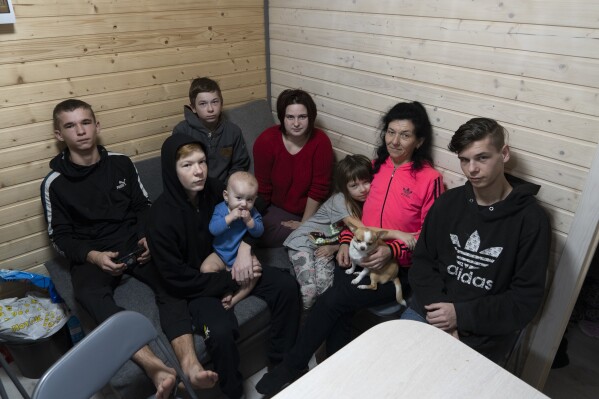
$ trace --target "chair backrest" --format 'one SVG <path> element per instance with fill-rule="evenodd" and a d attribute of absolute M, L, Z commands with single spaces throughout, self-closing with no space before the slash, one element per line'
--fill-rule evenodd
<path fill-rule="evenodd" d="M 129 311 L 122 311 L 112 316 L 95 329 L 53 365 L 42 377 L 38 382 L 32 395 L 32 399 L 52 399 L 56 398 L 71 399 L 88 398 L 102 389 L 125 362 L 131 358 L 133 354 L 157 337 L 157 331 L 149 320 L 140 313 Z"/>

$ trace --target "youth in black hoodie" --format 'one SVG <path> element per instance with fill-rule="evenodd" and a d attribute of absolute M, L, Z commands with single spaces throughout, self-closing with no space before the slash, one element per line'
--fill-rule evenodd
<path fill-rule="evenodd" d="M 550 244 L 550 227 L 547 215 L 534 198 L 540 187 L 506 174 L 506 178 L 513 189 L 505 199 L 490 206 L 478 206 L 470 182 L 448 191 L 436 201 L 427 216 L 413 256 L 413 265 L 409 273 L 409 279 L 414 295 L 414 301 L 410 306 L 422 316 L 426 317 L 424 305 L 445 302 L 454 304 L 460 340 L 493 360 L 498 361 L 507 342 L 513 339 L 513 333 L 528 324 L 535 315 L 543 299 Z"/>
<path fill-rule="evenodd" d="M 243 395 L 242 377 L 238 370 L 239 356 L 235 341 L 238 335 L 238 325 L 234 312 L 225 310 L 221 302 L 222 294 L 237 286 L 227 271 L 219 273 L 200 273 L 200 265 L 212 251 L 212 239 L 208 226 L 216 204 L 222 201 L 223 184 L 217 179 L 208 177 L 203 190 L 198 193 L 195 206 L 190 203 L 186 192 L 179 180 L 176 170 L 176 153 L 181 146 L 191 143 L 198 143 L 204 148 L 203 144 L 184 134 L 168 136 L 162 147 L 161 157 L 164 192 L 151 208 L 147 238 L 154 262 L 162 275 L 171 294 L 188 301 L 189 310 L 197 331 L 203 333 L 206 345 L 214 362 L 221 389 L 229 398 L 239 398 Z M 271 315 L 271 339 L 268 356 L 274 362 L 280 361 L 287 350 L 294 344 L 299 321 L 300 304 L 299 289 L 295 280 L 288 272 L 262 265 L 262 275 L 251 293 L 267 302 Z"/>

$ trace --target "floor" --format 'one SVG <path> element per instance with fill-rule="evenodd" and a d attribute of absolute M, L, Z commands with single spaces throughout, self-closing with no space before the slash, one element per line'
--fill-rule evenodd
<path fill-rule="evenodd" d="M 595 399 L 599 397 L 599 337 L 591 337 L 583 334 L 577 323 L 571 323 L 566 332 L 566 337 L 568 341 L 568 356 L 570 361 L 568 366 L 557 369 L 552 369 L 549 375 L 543 391 L 548 396 L 553 399 Z"/>
<path fill-rule="evenodd" d="M 558 369 L 551 370 L 543 392 L 552 399 L 568 399 L 572 398 L 583 399 L 596 399 L 599 395 L 599 338 L 588 336 L 582 333 L 577 324 L 571 324 L 565 334 L 568 340 L 568 354 L 570 362 L 568 366 Z M 244 384 L 247 399 L 258 399 L 263 397 L 255 391 L 254 386 L 266 371 L 265 369 L 247 379 Z M 0 379 L 6 390 L 9 398 L 16 399 L 22 397 L 9 379 L 4 370 L 0 368 Z M 11 362 L 10 367 L 18 376 L 26 391 L 31 394 L 37 380 L 23 377 L 18 369 Z M 92 399 L 108 399 L 112 395 L 99 393 Z M 313 357 L 309 367 L 314 367 L 316 363 Z"/>

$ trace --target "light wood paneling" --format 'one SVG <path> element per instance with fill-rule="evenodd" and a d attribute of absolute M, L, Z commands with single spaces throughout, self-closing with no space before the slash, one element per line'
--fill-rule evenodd
<path fill-rule="evenodd" d="M 48 161 L 59 152 L 53 134 L 51 111 L 57 103 L 67 98 L 80 98 L 93 106 L 102 127 L 100 139 L 110 150 L 127 154 L 136 161 L 158 155 L 162 143 L 183 116 L 183 106 L 189 103 L 188 91 L 191 78 L 208 75 L 219 81 L 227 108 L 266 96 L 266 60 L 264 36 L 264 3 L 257 0 L 209 0 L 201 2 L 184 0 L 173 3 L 155 0 L 141 2 L 102 0 L 88 2 L 77 0 L 14 0 L 17 23 L 0 26 L 0 160 L 0 268 L 13 268 L 45 273 L 42 263 L 56 255 L 49 245 L 39 194 L 40 181 L 49 172 Z M 6 294 L 4 287 L 0 285 L 0 296 Z"/>
<path fill-rule="evenodd" d="M 568 238 L 577 227 L 587 236 L 592 233 L 578 225 L 581 199 L 589 195 L 599 204 L 596 192 L 589 192 L 589 172 L 599 148 L 599 3 L 591 0 L 561 1 L 488 1 L 384 0 L 373 2 L 270 0 L 269 5 L 272 103 L 280 91 L 290 87 L 300 87 L 313 94 L 319 111 L 317 122 L 330 135 L 337 157 L 357 152 L 372 156 L 377 142 L 379 120 L 383 113 L 398 101 L 420 101 L 426 108 L 434 128 L 433 151 L 436 166 L 443 174 L 448 188 L 464 184 L 457 157 L 446 149 L 453 132 L 471 117 L 482 116 L 497 119 L 508 131 L 513 157 L 507 166 L 510 173 L 542 186 L 537 197 L 551 219 L 553 230 L 551 276 L 585 269 L 562 260 L 572 250 L 585 252 Z M 534 353 L 546 364 L 553 356 L 555 348 L 548 348 L 546 353 Z M 558 282 L 551 282 L 550 297 L 563 288 Z M 562 326 L 553 324 L 549 334 L 560 335 Z M 571 284 L 567 295 L 577 296 L 577 287 Z M 544 381 L 537 375 L 531 379 L 540 387 Z"/>
<path fill-rule="evenodd" d="M 24 18 L 20 19 L 18 13 L 19 22 L 15 24 L 13 32 L 7 25 L 0 25 L 0 42 L 14 41 L 41 38 L 57 38 L 66 36 L 93 35 L 97 34 L 116 35 L 125 32 L 137 32 L 151 30 L 167 30 L 171 28 L 194 28 L 200 26 L 220 26 L 250 24 L 258 24 L 263 22 L 263 10 L 261 6 L 256 8 L 218 9 L 211 9 L 165 12 L 134 12 L 123 14 L 109 14 L 95 15 Z"/>
<path fill-rule="evenodd" d="M 361 1 L 329 0 L 325 2 L 316 0 L 304 0 L 298 5 L 298 1 L 290 0 L 271 1 L 271 5 L 285 9 L 302 8 L 314 10 L 327 10 L 361 14 L 373 13 L 378 14 L 389 14 L 401 10 L 402 15 L 413 16 L 443 18 L 456 18 L 468 20 L 479 20 L 566 26 L 596 28 L 599 9 L 599 3 L 592 1 L 580 2 L 576 1 L 548 0 L 528 0 L 524 2 L 519 0 L 504 0 L 500 2 L 490 1 L 479 1 L 475 3 L 470 0 L 453 0 L 449 2 L 436 1 L 432 2 L 424 2 L 420 0 L 379 0 L 375 2 Z"/>
<path fill-rule="evenodd" d="M 214 8 L 220 8 L 225 9 L 249 7 L 256 8 L 262 7 L 262 1 L 258 0 L 203 0 L 199 2 L 196 0 L 179 0 L 175 2 L 166 2 L 162 0 L 146 0 L 140 2 L 105 0 L 95 0 L 93 2 L 87 2 L 67 0 L 56 0 L 49 2 L 46 0 L 13 0 L 12 3 L 17 14 L 21 17 L 32 17 L 51 16 L 60 17 L 78 15 L 91 15 L 121 13 L 140 13 L 161 12 L 189 10 L 198 10 Z"/>
<path fill-rule="evenodd" d="M 315 0 L 301 2 L 300 9 L 293 9 L 297 4 L 287 8 L 278 6 L 279 1 L 270 2 L 270 23 L 294 26 L 313 27 L 326 26 L 333 30 L 374 34 L 382 37 L 391 36 L 484 46 L 571 56 L 586 57 L 590 54 L 597 54 L 599 47 L 597 40 L 599 33 L 596 28 L 597 22 L 594 22 L 595 28 L 565 27 L 559 24 L 539 25 L 532 23 L 506 23 L 487 20 L 491 15 L 480 13 L 479 17 L 471 19 L 431 17 L 427 16 L 425 10 L 430 7 L 424 2 L 420 2 L 424 17 L 398 13 L 404 12 L 399 4 L 386 6 L 378 2 L 372 2 L 372 9 L 363 13 L 354 13 L 342 11 L 319 11 L 325 2 Z M 593 0 L 584 0 L 571 3 L 570 7 L 577 7 L 580 2 L 590 4 Z M 545 8 L 542 13 L 552 12 Z"/>
<path fill-rule="evenodd" d="M 246 40 L 263 40 L 264 36 L 263 26 L 261 23 L 223 26 L 205 26 L 182 29 L 176 28 L 160 31 L 127 32 L 117 35 L 107 35 L 103 34 L 95 35 L 76 36 L 71 38 L 61 38 L 60 42 L 52 38 L 31 39 L 15 43 L 11 46 L 0 46 L 0 59 L 7 63 L 63 59 L 84 56 L 110 54 L 137 51 L 145 51 L 178 47 L 191 47 L 213 43 L 233 43 Z"/>

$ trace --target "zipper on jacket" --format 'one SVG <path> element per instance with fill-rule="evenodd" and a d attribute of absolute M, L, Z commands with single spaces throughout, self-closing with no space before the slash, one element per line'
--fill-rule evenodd
<path fill-rule="evenodd" d="M 382 223 L 384 210 L 386 203 L 386 202 L 390 188 L 391 183 L 395 173 L 397 166 L 394 166 L 394 168 L 388 184 L 383 203 L 381 209 L 380 218 L 380 222 L 379 227 L 382 228 Z"/>

